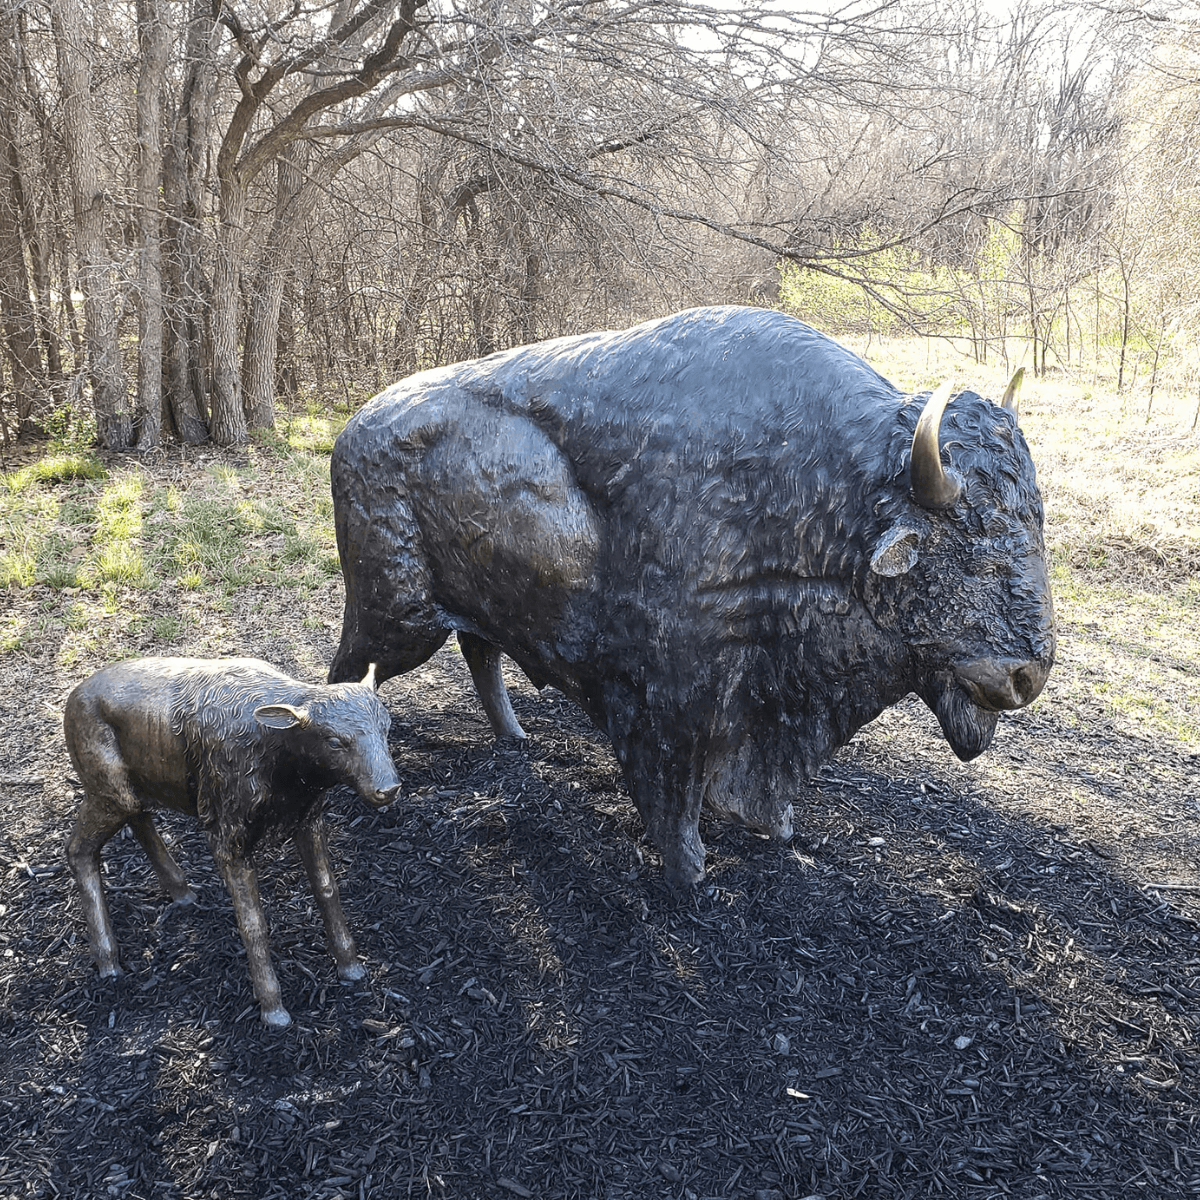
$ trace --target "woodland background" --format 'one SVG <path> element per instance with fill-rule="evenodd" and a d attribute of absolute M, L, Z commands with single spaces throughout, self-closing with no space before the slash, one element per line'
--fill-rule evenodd
<path fill-rule="evenodd" d="M 1001 11 L 968 2 L 856 2 L 813 13 L 791 4 L 648 0 L 227 0 L 0 0 L 0 436 L 96 437 L 102 449 L 153 448 L 165 437 L 234 445 L 275 424 L 277 406 L 354 406 L 391 380 L 417 369 L 547 336 L 627 323 L 699 302 L 777 302 L 831 332 L 931 334 L 960 341 L 980 363 L 1024 361 L 1038 371 L 1088 367 L 1124 391 L 1200 393 L 1200 290 L 1193 265 L 1200 236 L 1200 7 L 1160 2 L 1081 4 L 1023 0 Z"/>

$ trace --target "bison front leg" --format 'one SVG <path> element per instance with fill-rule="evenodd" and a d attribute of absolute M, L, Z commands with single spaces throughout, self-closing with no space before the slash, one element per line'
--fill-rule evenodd
<path fill-rule="evenodd" d="M 494 645 L 475 635 L 460 631 L 457 637 L 476 689 L 496 737 L 526 739 L 526 734 L 516 717 L 501 672 L 501 651 Z"/>
<path fill-rule="evenodd" d="M 451 632 L 434 598 L 434 586 L 420 541 L 418 527 L 406 497 L 397 497 L 388 505 L 377 505 L 363 481 L 343 463 L 336 451 L 332 467 L 337 541 L 346 594 L 341 639 L 328 673 L 328 683 L 359 681 L 365 676 L 371 663 L 375 663 L 377 683 L 418 668 L 440 648 Z"/>
<path fill-rule="evenodd" d="M 694 743 L 673 744 L 656 732 L 653 721 L 646 721 L 648 728 L 635 730 L 624 744 L 616 747 L 631 795 L 645 825 L 647 835 L 662 855 L 666 882 L 673 888 L 685 888 L 701 882 L 705 875 L 705 851 L 698 828 L 704 792 L 701 750 Z"/>
<path fill-rule="evenodd" d="M 315 899 L 322 916 L 328 943 L 341 979 L 350 982 L 362 980 L 368 972 L 359 960 L 355 943 L 342 909 L 339 890 L 328 852 L 323 820 L 318 816 L 304 825 L 294 836 L 293 840 L 303 863 Z"/>
<path fill-rule="evenodd" d="M 268 925 L 262 907 L 255 871 L 242 860 L 229 855 L 219 847 L 214 847 L 213 852 L 231 897 L 239 931 L 247 953 L 248 967 L 254 994 L 260 1005 L 261 1018 L 265 1024 L 283 1028 L 291 1023 L 291 1018 L 282 1003 L 280 987 L 270 957 Z"/>

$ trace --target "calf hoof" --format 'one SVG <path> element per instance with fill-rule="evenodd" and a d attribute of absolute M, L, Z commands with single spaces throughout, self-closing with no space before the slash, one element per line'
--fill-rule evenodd
<path fill-rule="evenodd" d="M 347 983 L 357 982 L 366 978 L 368 974 L 366 967 L 360 962 L 355 962 L 338 967 L 338 975 L 340 980 Z"/>
<path fill-rule="evenodd" d="M 262 1024 L 275 1028 L 284 1028 L 291 1024 L 290 1014 L 281 1006 L 273 1009 L 262 1008 L 261 1013 Z"/>
<path fill-rule="evenodd" d="M 101 979 L 115 979 L 120 977 L 125 973 L 117 960 L 112 961 L 98 963 L 98 974 Z"/>

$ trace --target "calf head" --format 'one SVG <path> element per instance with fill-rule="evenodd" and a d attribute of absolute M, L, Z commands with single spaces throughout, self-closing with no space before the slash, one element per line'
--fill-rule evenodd
<path fill-rule="evenodd" d="M 908 650 L 913 688 L 934 712 L 953 751 L 966 762 L 991 745 L 999 712 L 1031 704 L 1043 688 L 1054 659 L 1056 641 L 1043 535 L 1043 508 L 1028 447 L 1017 425 L 1012 385 L 1000 407 L 968 391 L 950 401 L 948 388 L 929 398 L 918 421 L 913 404 L 901 411 L 901 429 L 890 450 L 888 494 L 875 507 L 885 523 L 871 551 L 865 595 L 875 621 L 902 639 Z"/>
<path fill-rule="evenodd" d="M 355 789 L 366 801 L 381 807 L 395 799 L 401 785 L 386 743 L 391 715 L 375 693 L 375 667 L 373 663 L 362 682 L 322 686 L 305 705 L 271 704 L 258 707 L 253 715 L 265 727 L 286 732 L 290 751 L 298 758 L 308 760 L 324 772 Z"/>

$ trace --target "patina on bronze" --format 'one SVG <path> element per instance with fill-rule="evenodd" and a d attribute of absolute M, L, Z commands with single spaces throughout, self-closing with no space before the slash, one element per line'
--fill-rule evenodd
<path fill-rule="evenodd" d="M 1034 468 L 1015 416 L 1015 380 L 1001 407 L 969 391 L 906 396 L 858 357 L 796 319 L 774 311 L 728 307 L 692 310 L 626 330 L 559 339 L 416 375 L 390 387 L 351 419 L 336 443 L 331 467 L 336 526 L 347 596 L 342 636 L 329 679 L 351 679 L 376 660 L 382 680 L 420 665 L 455 631 L 496 735 L 522 736 L 500 676 L 499 651 L 509 654 L 537 686 L 551 682 L 577 701 L 611 739 L 634 801 L 674 883 L 701 880 L 705 857 L 697 826 L 703 804 L 782 838 L 792 831 L 792 801 L 826 758 L 887 706 L 914 691 L 931 707 L 956 755 L 969 760 L 991 744 L 999 712 L 1029 704 L 1042 689 L 1055 656 L 1055 634 Z"/>
<path fill-rule="evenodd" d="M 301 856 L 341 979 L 354 981 L 366 975 L 344 916 L 324 834 L 323 797 L 329 786 L 346 783 L 373 805 L 387 805 L 401 786 L 386 746 L 390 715 L 375 693 L 374 667 L 361 682 L 333 686 L 304 684 L 255 659 L 148 658 L 114 664 L 95 673 L 72 691 L 63 712 L 67 748 L 85 793 L 67 845 L 67 857 L 81 894 L 92 952 L 102 976 L 119 975 L 121 968 L 100 873 L 100 849 L 127 824 L 149 857 L 162 887 L 177 905 L 192 905 L 196 897 L 155 827 L 152 811 L 167 808 L 198 817 L 231 896 L 263 1022 L 279 1026 L 290 1023 L 270 957 L 268 931 L 250 858 L 261 844 L 290 836 Z"/>

